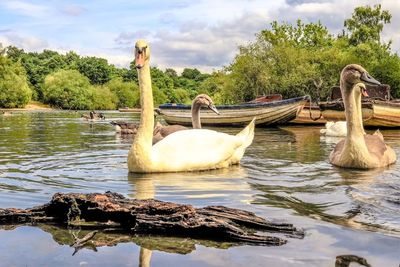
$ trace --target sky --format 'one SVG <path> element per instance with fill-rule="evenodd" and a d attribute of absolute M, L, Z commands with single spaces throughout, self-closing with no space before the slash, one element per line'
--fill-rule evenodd
<path fill-rule="evenodd" d="M 48 48 L 63 53 L 73 50 L 81 55 L 102 57 L 107 59 L 110 63 L 120 67 L 127 67 L 132 60 L 134 43 L 138 39 L 146 39 L 151 44 L 151 64 L 162 69 L 173 68 L 180 72 L 184 67 L 197 68 L 204 72 L 218 70 L 232 62 L 238 51 L 238 46 L 247 44 L 255 40 L 255 35 L 263 29 L 269 28 L 271 21 L 286 22 L 294 22 L 299 18 L 306 22 L 315 22 L 319 20 L 334 34 L 341 31 L 345 19 L 350 17 L 355 7 L 368 4 L 373 5 L 379 3 L 392 14 L 391 24 L 385 26 L 382 36 L 384 41 L 392 40 L 392 51 L 400 53 L 400 0 L 195 0 L 146 0 L 142 1 L 126 0 L 88 0 L 84 1 L 72 0 L 0 0 L 0 42 L 3 46 L 14 45 L 27 51 L 41 51 Z"/>

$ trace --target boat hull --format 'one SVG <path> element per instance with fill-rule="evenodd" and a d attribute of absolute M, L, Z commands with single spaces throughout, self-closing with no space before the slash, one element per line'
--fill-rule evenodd
<path fill-rule="evenodd" d="M 202 125 L 217 126 L 240 126 L 248 124 L 255 116 L 256 118 L 255 124 L 259 126 L 264 126 L 280 124 L 288 122 L 294 119 L 308 100 L 308 96 L 295 98 L 272 102 L 262 103 L 251 103 L 236 105 L 226 105 L 216 106 L 221 115 L 216 114 L 209 110 L 202 107 L 201 114 L 201 121 Z M 180 105 L 164 104 L 159 107 L 160 113 L 168 124 L 177 124 L 190 126 L 192 124 L 191 119 L 191 110 L 189 105 Z"/>
<path fill-rule="evenodd" d="M 362 112 L 363 122 L 364 126 L 371 127 L 400 127 L 400 103 L 394 103 L 386 101 L 373 101 L 375 102 L 362 103 Z M 326 108 L 323 104 L 321 107 L 323 116 L 326 120 L 331 121 L 345 121 L 346 119 L 344 109 L 340 108 Z"/>
<path fill-rule="evenodd" d="M 290 123 L 297 124 L 310 124 L 314 125 L 325 124 L 326 122 L 325 117 L 321 116 L 321 112 L 318 106 L 315 109 L 314 107 L 310 108 L 309 106 L 304 106 L 299 113 L 296 118 L 291 121 L 290 122 Z M 310 113 L 311 111 L 311 116 L 313 119 L 310 118 Z"/>

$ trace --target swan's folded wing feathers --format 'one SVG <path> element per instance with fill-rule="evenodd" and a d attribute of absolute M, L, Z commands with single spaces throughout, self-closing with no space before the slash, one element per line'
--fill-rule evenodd
<path fill-rule="evenodd" d="M 330 158 L 329 156 L 330 162 L 331 162 L 336 159 L 336 157 L 340 156 L 341 153 L 344 147 L 345 141 L 345 139 L 343 139 L 337 143 L 334 149 L 330 154 Z"/>
<path fill-rule="evenodd" d="M 375 154 L 380 157 L 384 155 L 384 154 L 387 149 L 386 145 L 383 140 L 383 136 L 375 135 L 365 135 L 364 138 L 369 152 Z"/>
<path fill-rule="evenodd" d="M 159 165 L 167 164 L 166 168 L 176 169 L 183 168 L 190 169 L 199 167 L 199 165 L 204 165 L 204 169 L 210 168 L 211 169 L 232 157 L 238 147 L 240 147 L 243 143 L 243 138 L 205 129 L 195 129 L 191 130 L 180 131 L 169 135 L 161 141 L 154 145 L 152 149 L 152 156 L 154 161 Z"/>

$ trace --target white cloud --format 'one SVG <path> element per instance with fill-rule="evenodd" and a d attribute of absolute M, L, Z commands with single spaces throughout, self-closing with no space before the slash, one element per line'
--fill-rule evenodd
<path fill-rule="evenodd" d="M 40 51 L 49 47 L 49 45 L 47 41 L 34 36 L 22 36 L 18 34 L 14 33 L 8 33 L 0 37 L 0 41 L 4 46 L 13 45 L 28 51 Z"/>
<path fill-rule="evenodd" d="M 321 14 L 330 14 L 335 8 L 335 7 L 334 3 L 303 3 L 299 5 L 296 5 L 293 9 L 294 12 L 302 13 Z"/>
<path fill-rule="evenodd" d="M 273 1 L 257 0 L 223 0 L 175 1 L 170 4 L 159 4 L 153 7 L 155 1 L 140 4 L 132 4 L 124 0 L 116 0 L 112 6 L 101 1 L 96 5 L 86 2 L 83 6 L 49 1 L 42 5 L 33 4 L 23 0 L 1 1 L 0 8 L 6 9 L 7 17 L 16 13 L 31 17 L 27 20 L 19 20 L 11 24 L 7 23 L 8 18 L 0 19 L 0 41 L 5 45 L 13 44 L 29 51 L 38 51 L 45 48 L 61 51 L 73 50 L 83 55 L 101 56 L 108 59 L 111 64 L 127 67 L 133 56 L 132 51 L 135 40 L 141 38 L 148 39 L 152 47 L 152 64 L 162 68 L 174 68 L 179 71 L 185 67 L 196 67 L 203 71 L 212 71 L 230 63 L 238 51 L 238 45 L 247 44 L 255 39 L 255 34 L 268 27 L 273 20 L 294 22 L 299 18 L 306 22 L 315 22 L 319 20 L 333 33 L 338 33 L 343 27 L 344 19 L 349 18 L 355 7 L 361 5 L 381 3 L 384 10 L 388 9 L 393 16 L 391 24 L 385 25 L 382 35 L 384 41 L 393 40 L 392 50 L 400 51 L 400 1 L 392 0 L 277 0 Z M 130 9 L 141 8 L 142 12 L 129 16 Z M 60 11 L 67 15 L 60 17 Z"/>
<path fill-rule="evenodd" d="M 1 5 L 10 10 L 20 14 L 23 15 L 33 17 L 39 17 L 39 18 L 49 12 L 49 8 L 46 6 L 34 4 L 29 3 L 21 1 L 7 1 L 2 3 L 3 4 Z"/>
<path fill-rule="evenodd" d="M 129 45 L 133 46 L 133 43 L 136 41 L 134 40 L 146 38 L 152 33 L 150 31 L 146 30 L 137 30 L 139 31 L 131 32 L 125 32 L 125 31 L 119 34 L 114 40 L 118 45 Z"/>
<path fill-rule="evenodd" d="M 86 10 L 87 9 L 81 6 L 75 5 L 67 5 L 62 8 L 62 12 L 65 14 L 69 16 L 79 16 L 83 14 Z"/>

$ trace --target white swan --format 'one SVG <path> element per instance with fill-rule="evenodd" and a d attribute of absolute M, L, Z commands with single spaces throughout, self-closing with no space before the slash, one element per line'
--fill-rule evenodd
<path fill-rule="evenodd" d="M 321 129 L 320 132 L 320 133 L 325 135 L 326 136 L 341 137 L 345 137 L 347 134 L 347 130 L 346 121 L 338 121 L 336 122 L 328 121 L 325 126 L 325 129 Z"/>
<path fill-rule="evenodd" d="M 142 113 L 139 127 L 128 155 L 128 168 L 130 172 L 146 173 L 155 172 L 173 172 L 206 170 L 227 167 L 232 164 L 238 164 L 244 153 L 246 148 L 251 144 L 254 137 L 254 118 L 248 126 L 235 136 L 210 130 L 200 129 L 194 129 L 176 132 L 168 136 L 153 146 L 152 143 L 154 120 L 154 109 L 151 82 L 149 61 L 150 57 L 150 49 L 147 43 L 142 40 L 138 40 L 135 46 L 135 62 L 138 73 L 140 93 L 141 109 Z"/>
<path fill-rule="evenodd" d="M 384 143 L 383 135 L 377 130 L 373 135 L 365 134 L 363 127 L 361 108 L 361 95 L 367 95 L 366 88 L 364 83 L 373 84 L 381 84 L 371 77 L 365 69 L 356 64 L 352 64 L 345 67 L 341 73 L 340 86 L 345 107 L 347 130 L 346 138 L 338 143 L 330 155 L 330 162 L 334 165 L 347 168 L 369 169 L 383 167 L 392 164 L 396 161 L 396 155 L 393 149 Z"/>

